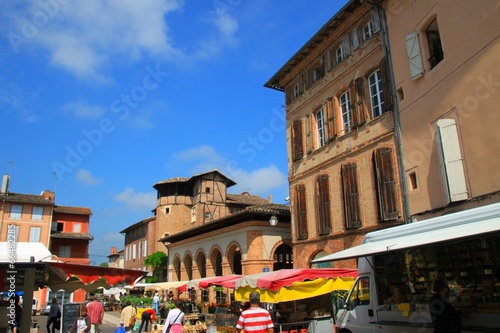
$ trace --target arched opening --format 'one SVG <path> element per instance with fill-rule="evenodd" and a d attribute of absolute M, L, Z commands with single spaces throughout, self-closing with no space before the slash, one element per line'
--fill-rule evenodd
<path fill-rule="evenodd" d="M 273 269 L 274 271 L 282 269 L 289 269 L 293 268 L 293 257 L 292 253 L 293 253 L 291 246 L 290 246 L 286 244 L 282 244 L 276 248 L 274 255 L 274 262 Z"/>

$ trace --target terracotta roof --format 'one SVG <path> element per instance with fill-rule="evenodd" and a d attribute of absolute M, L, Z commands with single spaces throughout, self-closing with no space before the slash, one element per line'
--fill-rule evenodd
<path fill-rule="evenodd" d="M 88 240 L 92 240 L 94 239 L 90 234 L 86 233 L 65 232 L 64 232 L 59 232 L 51 234 L 51 238 L 66 239 L 77 239 Z"/>
<path fill-rule="evenodd" d="M 147 218 L 133 224 L 120 231 L 120 233 L 125 233 L 143 224 L 146 224 L 151 222 L 155 220 L 156 218 L 156 216 L 152 216 L 152 217 Z"/>
<path fill-rule="evenodd" d="M 227 188 L 228 187 L 235 185 L 236 183 L 232 180 L 223 174 L 219 171 L 215 169 L 213 170 L 195 175 L 189 178 L 179 177 L 170 178 L 162 181 L 160 181 L 153 185 L 153 188 L 156 188 L 156 186 L 164 184 L 179 182 L 190 182 L 209 174 L 216 173 L 226 179 Z"/>
<path fill-rule="evenodd" d="M 7 202 L 13 202 L 37 204 L 50 205 L 54 205 L 54 202 L 49 199 L 47 199 L 42 195 L 21 194 L 17 193 L 9 192 L 8 193 L 4 193 L 0 194 L 0 198 L 1 200 L 5 200 Z"/>
<path fill-rule="evenodd" d="M 251 195 L 247 192 L 245 192 L 241 194 L 227 194 L 227 199 L 239 204 L 256 205 L 262 205 L 269 204 L 268 200 L 256 195 Z"/>
<path fill-rule="evenodd" d="M 92 215 L 92 212 L 90 208 L 84 207 L 63 206 L 62 206 L 58 205 L 54 206 L 54 213 L 65 213 L 83 215 Z"/>
<path fill-rule="evenodd" d="M 250 211 L 266 213 L 277 214 L 290 214 L 290 207 L 289 205 L 281 204 L 266 204 L 264 205 L 258 205 L 247 207 L 246 210 Z"/>

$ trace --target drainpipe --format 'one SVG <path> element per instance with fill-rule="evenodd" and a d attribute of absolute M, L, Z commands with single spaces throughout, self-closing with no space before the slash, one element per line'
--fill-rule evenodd
<path fill-rule="evenodd" d="M 403 218 L 405 223 L 411 223 L 411 216 L 410 205 L 408 195 L 408 187 L 404 162 L 404 156 L 402 140 L 400 116 L 396 92 L 396 87 L 393 68 L 388 35 L 388 31 L 386 17 L 384 8 L 379 3 L 375 3 L 370 1 L 365 1 L 376 8 L 379 14 L 383 39 L 383 45 L 386 57 L 387 57 L 388 76 L 391 93 L 393 109 L 394 132 L 396 147 L 396 152 L 402 197 L 403 213 Z"/>

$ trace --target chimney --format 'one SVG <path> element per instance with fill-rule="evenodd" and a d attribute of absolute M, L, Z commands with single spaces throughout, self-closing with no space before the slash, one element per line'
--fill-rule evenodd
<path fill-rule="evenodd" d="M 45 199 L 45 200 L 49 200 L 53 202 L 56 200 L 54 200 L 55 198 L 55 193 L 50 191 L 51 190 L 45 190 L 43 193 L 43 195 Z"/>
<path fill-rule="evenodd" d="M 112 248 L 111 246 L 111 253 L 112 255 L 117 253 L 117 248 L 113 246 Z"/>
<path fill-rule="evenodd" d="M 8 193 L 9 188 L 10 176 L 6 174 L 4 174 L 2 179 L 2 183 L 0 193 L 4 194 Z"/>
<path fill-rule="evenodd" d="M 268 203 L 273 203 L 273 199 L 271 194 L 269 195 L 268 196 Z"/>

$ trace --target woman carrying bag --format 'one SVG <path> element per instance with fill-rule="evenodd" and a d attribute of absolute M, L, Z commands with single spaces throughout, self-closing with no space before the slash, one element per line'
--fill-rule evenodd
<path fill-rule="evenodd" d="M 162 333 L 183 333 L 183 329 L 182 325 L 184 316 L 184 313 L 180 310 L 182 306 L 182 301 L 180 300 L 176 300 L 174 304 L 175 304 L 175 308 L 169 311 L 165 323 Z"/>
<path fill-rule="evenodd" d="M 91 327 L 90 318 L 87 314 L 87 309 L 86 307 L 83 303 L 80 308 L 80 315 L 76 318 L 75 319 L 68 333 L 86 333 L 90 331 Z"/>

